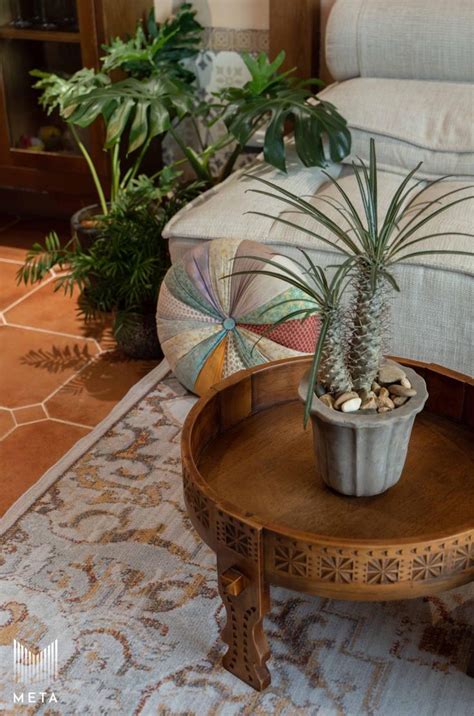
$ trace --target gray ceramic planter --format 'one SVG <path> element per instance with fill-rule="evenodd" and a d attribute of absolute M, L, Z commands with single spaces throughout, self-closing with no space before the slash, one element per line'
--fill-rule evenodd
<path fill-rule="evenodd" d="M 324 482 L 330 487 L 343 494 L 357 496 L 370 496 L 384 492 L 399 481 L 405 463 L 411 432 L 416 415 L 422 410 L 428 396 L 425 381 L 411 369 L 402 367 L 417 394 L 404 405 L 390 412 L 382 414 L 344 413 L 331 409 L 314 396 L 311 410 L 316 466 Z M 307 393 L 308 377 L 307 373 L 300 382 L 299 395 L 304 403 Z"/>

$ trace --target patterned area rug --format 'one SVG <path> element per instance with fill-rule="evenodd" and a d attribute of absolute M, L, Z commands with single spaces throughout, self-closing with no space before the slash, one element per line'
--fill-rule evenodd
<path fill-rule="evenodd" d="M 68 456 L 26 500 L 15 509 L 24 515 L 10 513 L 0 545 L 0 713 L 30 714 L 199 715 L 295 715 L 473 716 L 474 681 L 464 674 L 474 625 L 474 590 L 468 586 L 438 597 L 410 601 L 367 604 L 320 599 L 278 589 L 272 590 L 272 611 L 265 623 L 272 651 L 272 685 L 260 695 L 227 673 L 220 665 L 223 648 L 218 635 L 225 616 L 217 592 L 213 555 L 194 533 L 183 507 L 180 468 L 180 433 L 182 422 L 194 401 L 170 374 L 156 384 L 165 371 L 158 367 L 141 386 L 141 399 L 136 392 L 126 398 L 96 435 L 97 441 Z M 12 643 L 14 638 L 33 651 L 59 639 L 58 677 L 50 686 L 14 684 Z M 13 695 L 32 691 L 35 703 L 14 706 Z"/>

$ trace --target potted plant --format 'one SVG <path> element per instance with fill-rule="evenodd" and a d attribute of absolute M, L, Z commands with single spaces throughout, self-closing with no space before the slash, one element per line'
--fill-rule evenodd
<path fill-rule="evenodd" d="M 134 37 L 126 43 L 118 38 L 105 47 L 100 71 L 84 68 L 69 77 L 34 70 L 31 74 L 38 79 L 34 88 L 41 90 L 40 103 L 49 115 L 56 111 L 67 124 L 89 168 L 97 193 L 98 203 L 78 210 L 71 218 L 72 240 L 62 244 L 54 232 L 47 236 L 43 245 L 34 244 L 17 276 L 18 282 L 39 282 L 52 267 L 64 272 L 54 287 L 72 293 L 75 286 L 79 291 L 79 305 L 86 321 L 105 311 L 114 313 L 114 336 L 129 356 L 140 358 L 161 356 L 156 333 L 155 310 L 158 287 L 169 265 L 167 245 L 161 238 L 161 231 L 168 218 L 195 195 L 200 185 L 197 181 L 180 186 L 180 174 L 173 165 L 149 177 L 141 172 L 154 143 L 165 135 L 172 123 L 188 112 L 193 105 L 195 91 L 191 86 L 195 78 L 182 63 L 197 53 L 202 29 L 188 3 L 181 6 L 173 17 L 159 25 L 151 11 L 145 27 L 140 23 Z M 106 133 L 104 148 L 110 163 L 108 184 L 99 174 L 92 157 L 81 137 L 81 130 L 100 120 L 104 122 Z M 117 69 L 129 76 L 116 81 Z"/>
<path fill-rule="evenodd" d="M 185 68 L 184 61 L 198 53 L 202 27 L 196 20 L 190 4 L 184 3 L 175 15 L 160 25 L 155 21 L 154 10 L 150 12 L 145 28 L 139 23 L 135 36 L 125 43 L 118 37 L 105 47 L 100 72 L 85 67 L 68 77 L 36 70 L 30 72 L 37 80 L 33 87 L 41 92 L 39 102 L 48 115 L 56 111 L 67 125 L 88 166 L 97 193 L 98 203 L 81 209 L 72 216 L 71 223 L 72 233 L 79 237 L 83 248 L 90 244 L 97 234 L 100 217 L 107 216 L 138 175 L 154 139 L 165 134 L 174 120 L 189 112 L 193 106 L 194 92 L 191 86 L 195 79 L 194 75 Z M 81 130 L 101 119 L 105 123 L 106 133 L 104 148 L 109 160 L 109 182 L 104 183 L 81 136 Z M 117 68 L 129 76 L 114 82 Z M 146 53 L 140 50 L 146 45 Z"/>
<path fill-rule="evenodd" d="M 115 39 L 106 47 L 100 72 L 84 68 L 68 78 L 36 71 L 36 88 L 42 91 L 40 102 L 49 114 L 55 109 L 68 124 L 89 167 L 98 195 L 98 205 L 82 209 L 72 218 L 73 240 L 62 247 L 57 236 L 51 233 L 43 247 L 37 243 L 28 255 L 24 268 L 18 272 L 18 281 L 38 282 L 52 266 L 67 272 L 55 285 L 70 291 L 74 285 L 79 288 L 81 305 L 86 318 L 98 311 L 113 311 L 115 315 L 115 335 L 122 344 L 128 336 L 126 349 L 129 355 L 149 355 L 148 345 L 155 326 L 154 311 L 157 287 L 167 266 L 167 249 L 161 238 L 161 228 L 184 201 L 227 178 L 252 135 L 266 126 L 264 154 L 266 161 L 285 171 L 285 127 L 289 122 L 294 124 L 296 150 L 306 166 L 324 166 L 328 157 L 338 162 L 349 153 L 351 139 L 347 124 L 332 105 L 324 102 L 310 103 L 312 87 L 318 80 L 301 81 L 294 78 L 292 72 L 278 73 L 285 56 L 282 52 L 272 63 L 263 52 L 258 58 L 244 57 L 251 77 L 243 88 L 231 87 L 222 91 L 210 103 L 200 98 L 194 75 L 185 63 L 197 53 L 202 30 L 189 3 L 184 3 L 174 16 L 161 25 L 157 24 L 152 11 L 145 26 L 140 23 L 134 36 L 125 40 Z M 174 172 L 170 198 L 164 190 L 162 173 L 158 187 L 142 173 L 143 163 L 154 140 L 163 138 L 171 134 L 182 149 L 184 158 L 177 163 L 188 162 L 197 177 L 178 187 L 178 174 Z M 110 157 L 110 187 L 104 186 L 79 132 L 100 119 L 104 121 L 106 132 L 105 150 Z M 225 135 L 196 151 L 183 140 L 182 124 L 189 121 L 199 135 L 198 120 L 211 125 L 221 120 L 226 128 Z M 222 148 L 230 152 L 222 169 L 216 172 L 212 160 Z M 116 82 L 117 70 L 129 76 Z M 153 352 L 158 352 L 155 334 Z M 323 147 L 327 137 L 329 150 Z M 153 265 L 156 275 L 149 274 Z"/>
<path fill-rule="evenodd" d="M 310 370 L 301 382 L 299 393 L 305 404 L 305 425 L 311 416 L 316 460 L 320 475 L 329 486 L 344 494 L 361 496 L 374 495 L 386 490 L 400 479 L 416 414 L 422 410 L 428 396 L 424 380 L 412 370 L 383 359 L 382 352 L 387 324 L 391 292 L 400 290 L 392 270 L 396 264 L 419 255 L 447 253 L 473 256 L 467 251 L 428 249 L 426 243 L 443 233 L 419 233 L 431 219 L 474 196 L 454 197 L 444 204 L 440 202 L 470 187 L 463 187 L 449 191 L 432 201 L 422 201 L 425 190 L 446 178 L 433 180 L 420 189 L 420 182 L 411 182 L 421 163 L 405 177 L 394 194 L 383 217 L 378 216 L 377 168 L 375 142 L 370 140 L 370 165 L 352 163 L 363 206 L 363 214 L 359 213 L 339 182 L 325 173 L 340 195 L 340 200 L 321 199 L 330 203 L 340 220 L 336 220 L 314 205 L 276 185 L 254 175 L 248 175 L 271 188 L 250 190 L 281 200 L 295 211 L 305 214 L 329 231 L 329 239 L 305 227 L 305 232 L 323 241 L 344 255 L 344 260 L 330 281 L 322 269 L 314 264 L 307 253 L 303 251 L 307 264 L 300 264 L 301 275 L 269 260 L 261 259 L 268 266 L 253 272 L 279 277 L 306 293 L 308 305 L 281 320 L 304 318 L 317 311 L 322 319 L 321 332 Z M 300 230 L 302 226 L 281 217 L 255 212 Z M 347 289 L 352 293 L 349 309 L 342 299 Z M 448 232 L 452 236 L 467 235 L 459 232 Z"/>
<path fill-rule="evenodd" d="M 286 172 L 284 135 L 290 129 L 294 129 L 296 150 L 304 166 L 325 166 L 328 158 L 336 162 L 340 161 L 350 152 L 351 138 L 347 123 L 332 104 L 321 100 L 308 102 L 314 98 L 314 88 L 323 84 L 319 79 L 299 80 L 294 75 L 296 67 L 286 72 L 279 71 L 286 55 L 283 50 L 272 62 L 264 52 L 255 57 L 244 52 L 242 56 L 249 74 L 249 80 L 241 87 L 226 87 L 206 99 L 193 82 L 195 78 L 190 65 L 182 62 L 196 54 L 195 49 L 203 28 L 194 22 L 190 4 L 183 4 L 176 17 L 163 25 L 158 35 L 153 19 L 148 22 L 146 27 L 139 26 L 135 36 L 126 40 L 117 39 L 106 48 L 103 71 L 121 69 L 140 81 L 155 76 L 172 76 L 194 88 L 194 93 L 184 101 L 167 129 L 205 190 L 225 180 L 233 170 L 238 159 L 256 133 L 264 130 L 263 154 L 266 162 Z M 83 119 L 87 122 L 104 96 L 103 87 L 91 87 L 81 98 L 81 103 L 88 106 Z M 128 97 L 139 103 L 148 103 L 150 113 L 154 106 L 145 83 L 127 84 Z M 203 143 L 201 128 L 212 131 L 216 124 L 220 127 L 219 136 Z M 190 129 L 196 134 L 193 146 L 187 143 Z M 226 154 L 223 162 L 212 162 L 218 153 Z M 176 23 L 181 13 L 181 22 Z"/>
<path fill-rule="evenodd" d="M 54 231 L 46 237 L 44 246 L 36 242 L 28 253 L 24 265 L 18 270 L 17 279 L 26 283 L 38 282 L 54 268 L 56 272 L 54 289 L 72 294 L 75 289 L 79 291 L 79 308 L 86 321 L 93 320 L 102 313 L 111 312 L 114 317 L 114 335 L 119 346 L 132 358 L 158 358 L 162 356 L 157 336 L 155 314 L 159 288 L 170 263 L 167 245 L 161 238 L 162 228 L 171 216 L 194 196 L 199 189 L 198 185 L 182 186 L 179 181 L 180 173 L 173 167 L 165 167 L 155 180 L 143 175 L 131 181 L 126 191 L 120 193 L 107 215 L 101 217 L 99 234 L 91 246 L 84 248 L 74 237 L 63 246 Z"/>
<path fill-rule="evenodd" d="M 198 178 L 208 188 L 216 185 L 227 179 L 234 169 L 237 161 L 257 132 L 263 132 L 263 155 L 266 162 L 286 173 L 286 147 L 284 139 L 286 132 L 293 130 L 296 151 L 304 166 L 326 166 L 328 158 L 334 162 L 341 162 L 351 151 L 351 136 L 346 121 L 332 104 L 321 100 L 314 102 L 314 87 L 324 85 L 319 79 L 300 80 L 294 76 L 295 68 L 285 72 L 278 72 L 286 56 L 282 50 L 272 62 L 264 52 L 255 57 L 244 52 L 242 56 L 251 78 L 241 87 L 227 87 L 214 94 L 215 99 L 212 103 L 202 102 L 194 108 L 193 115 L 211 129 L 217 124 L 226 128 L 216 140 L 211 142 L 199 153 L 184 142 L 179 130 L 179 125 L 169 130 Z M 223 162 L 212 163 L 218 153 L 224 153 Z M 199 142 L 199 129 L 194 125 L 197 135 Z"/>

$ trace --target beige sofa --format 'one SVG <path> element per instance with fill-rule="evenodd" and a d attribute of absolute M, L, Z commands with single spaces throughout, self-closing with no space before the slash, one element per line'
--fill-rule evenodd
<path fill-rule="evenodd" d="M 418 178 L 429 179 L 449 173 L 450 179 L 429 189 L 426 199 L 463 185 L 474 184 L 474 1 L 464 0 L 336 0 L 326 30 L 326 61 L 335 82 L 324 90 L 321 96 L 335 104 L 348 121 L 353 136 L 353 155 L 367 159 L 370 136 L 375 138 L 382 175 L 379 184 L 381 212 L 404 175 L 420 161 L 424 162 Z M 444 255 L 419 257 L 399 266 L 396 273 L 402 292 L 393 296 L 391 351 L 407 357 L 437 363 L 468 374 L 474 374 L 474 258 Z M 218 238 L 250 238 L 283 249 L 289 255 L 298 255 L 298 247 L 304 247 L 321 266 L 333 264 L 339 257 L 323 243 L 279 223 L 244 213 L 255 209 L 281 216 L 286 208 L 279 202 L 269 199 L 262 208 L 262 198 L 245 190 L 258 185 L 238 172 L 217 188 L 201 196 L 176 215 L 164 230 L 174 262 L 200 241 Z M 320 169 L 303 167 L 293 152 L 287 176 L 261 162 L 253 171 L 317 203 L 319 194 L 333 193 Z M 442 214 L 428 225 L 433 233 L 444 231 L 474 233 L 474 199 Z M 344 165 L 332 165 L 328 170 L 340 179 L 352 198 L 357 201 L 357 189 L 348 158 Z M 447 236 L 430 242 L 438 248 L 455 247 L 462 250 L 474 250 L 474 238 Z M 308 219 L 292 216 L 292 220 L 307 226 Z M 466 189 L 466 195 L 474 195 L 474 190 Z"/>

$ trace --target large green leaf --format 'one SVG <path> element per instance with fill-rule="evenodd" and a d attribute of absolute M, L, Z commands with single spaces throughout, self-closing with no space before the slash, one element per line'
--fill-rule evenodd
<path fill-rule="evenodd" d="M 109 147 L 115 144 L 119 141 L 126 126 L 134 105 L 133 99 L 127 99 L 126 101 L 117 105 L 107 124 L 107 133 L 105 146 Z"/>
<path fill-rule="evenodd" d="M 242 147 L 246 145 L 255 132 L 264 125 L 268 125 L 264 142 L 264 156 L 267 161 L 282 171 L 286 171 L 284 135 L 288 123 L 294 127 L 296 151 L 305 166 L 325 166 L 329 160 L 340 161 L 350 153 L 351 137 L 345 120 L 331 103 L 309 101 L 312 97 L 312 84 L 320 84 L 318 80 L 301 81 L 291 76 L 292 71 L 279 74 L 278 70 L 284 59 L 284 53 L 280 53 L 272 64 L 263 52 L 258 58 L 243 57 L 252 78 L 242 87 L 228 88 L 216 94 L 221 101 L 221 116 L 231 134 Z M 324 138 L 328 138 L 329 152 L 327 157 L 324 146 Z"/>
<path fill-rule="evenodd" d="M 284 135 L 284 130 L 285 116 L 284 112 L 276 110 L 273 114 L 265 134 L 264 149 L 264 157 L 267 162 L 285 172 L 285 158 Z"/>
<path fill-rule="evenodd" d="M 106 86 L 111 84 L 110 78 L 106 75 L 88 68 L 83 68 L 71 76 L 67 77 L 52 73 L 48 73 L 40 70 L 33 70 L 29 73 L 38 80 L 32 87 L 41 91 L 39 102 L 49 115 L 53 110 L 57 109 L 66 120 L 81 106 L 81 97 L 85 95 L 92 89 Z M 86 108 L 81 110 L 84 112 Z"/>
<path fill-rule="evenodd" d="M 173 117 L 180 117 L 189 112 L 193 105 L 193 94 L 189 87 L 184 83 L 164 77 L 153 77 L 145 81 L 131 78 L 103 86 L 93 88 L 87 92 L 83 92 L 77 97 L 71 93 L 64 99 L 64 111 L 67 112 L 73 106 L 73 111 L 67 119 L 72 123 L 88 127 L 101 113 L 107 128 L 106 148 L 120 142 L 126 131 L 130 130 L 128 151 L 132 152 L 138 149 L 152 137 L 168 130 Z"/>
<path fill-rule="evenodd" d="M 298 155 L 305 166 L 323 166 L 326 164 L 322 142 L 322 127 L 320 121 L 312 115 L 303 109 L 296 107 L 293 113 L 295 125 L 294 123 L 295 147 Z"/>
<path fill-rule="evenodd" d="M 195 81 L 195 75 L 184 64 L 186 60 L 195 56 L 199 50 L 203 28 L 196 19 L 196 12 L 190 3 L 182 3 L 171 17 L 160 24 L 156 22 L 154 9 L 151 10 L 146 23 L 139 23 L 134 36 L 124 39 L 116 38 L 103 48 L 106 54 L 102 57 L 104 70 L 122 69 L 130 75 L 141 79 L 149 77 L 159 71 L 178 78 L 188 83 Z"/>
<path fill-rule="evenodd" d="M 170 117 L 169 112 L 165 105 L 156 103 L 157 104 L 150 104 L 149 117 L 149 130 L 150 136 L 154 137 L 167 131 L 170 126 Z"/>
<path fill-rule="evenodd" d="M 243 59 L 251 76 L 250 80 L 246 85 L 248 90 L 255 96 L 261 95 L 275 80 L 280 81 L 280 77 L 276 77 L 277 72 L 285 58 L 285 52 L 282 50 L 273 62 L 270 62 L 266 53 L 260 53 L 256 59 L 247 53 L 243 53 Z"/>
<path fill-rule="evenodd" d="M 78 106 L 76 110 L 70 115 L 70 120 L 72 123 L 81 127 L 86 127 L 93 123 L 100 114 L 104 112 L 104 102 L 99 100 L 97 101 L 83 104 Z"/>
<path fill-rule="evenodd" d="M 132 152 L 144 144 L 149 134 L 148 119 L 147 115 L 149 107 L 149 102 L 143 101 L 139 101 L 136 106 L 135 110 L 135 114 L 130 131 L 128 153 Z"/>

